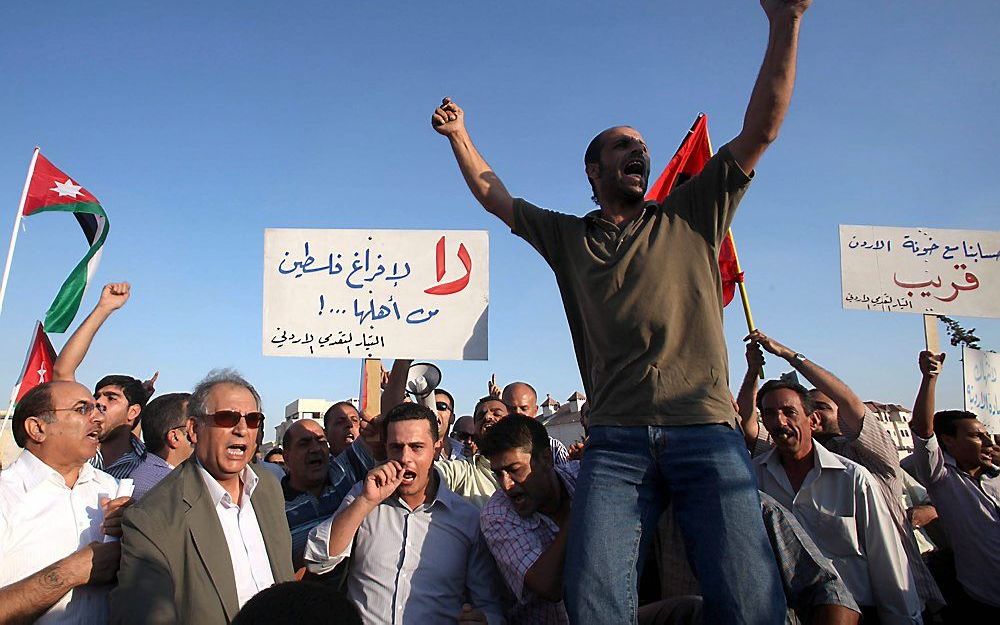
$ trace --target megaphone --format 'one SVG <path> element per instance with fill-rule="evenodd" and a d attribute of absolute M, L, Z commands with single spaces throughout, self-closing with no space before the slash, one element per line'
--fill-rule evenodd
<path fill-rule="evenodd" d="M 441 383 L 442 375 L 440 369 L 432 363 L 414 363 L 409 367 L 406 385 L 406 390 L 416 398 L 418 402 L 428 407 L 432 412 L 436 410 L 434 391 Z"/>

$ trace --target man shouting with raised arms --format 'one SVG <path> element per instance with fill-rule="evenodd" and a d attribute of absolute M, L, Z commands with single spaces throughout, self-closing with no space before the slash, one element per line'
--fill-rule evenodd
<path fill-rule="evenodd" d="M 651 162 L 643 137 L 629 126 L 612 127 L 595 136 L 584 154 L 585 171 L 599 208 L 582 217 L 548 211 L 513 197 L 474 146 L 465 127 L 463 110 L 447 98 L 433 113 L 432 126 L 449 140 L 463 175 L 476 199 L 542 255 L 554 271 L 561 293 L 590 407 L 590 436 L 573 503 L 564 588 L 568 614 L 573 624 L 636 623 L 638 577 L 652 529 L 666 500 L 671 501 L 704 597 L 705 623 L 782 623 L 785 609 L 778 575 L 761 520 L 758 493 L 742 437 L 735 428 L 723 331 L 718 250 L 760 157 L 777 135 L 792 95 L 800 21 L 811 0 L 760 0 L 770 24 L 766 54 L 739 135 L 720 150 L 699 175 L 677 188 L 661 205 L 644 201 Z"/>

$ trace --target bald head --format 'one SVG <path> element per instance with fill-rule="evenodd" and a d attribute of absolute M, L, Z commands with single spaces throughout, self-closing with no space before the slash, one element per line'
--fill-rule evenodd
<path fill-rule="evenodd" d="M 512 413 L 532 418 L 536 418 L 538 411 L 537 398 L 537 394 L 534 388 L 530 385 L 524 382 L 514 382 L 509 384 L 503 389 L 502 396 L 502 401 L 514 409 Z"/>

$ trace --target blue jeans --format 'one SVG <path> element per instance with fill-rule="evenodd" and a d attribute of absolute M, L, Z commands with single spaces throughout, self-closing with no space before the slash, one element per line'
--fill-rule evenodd
<path fill-rule="evenodd" d="M 624 625 L 637 623 L 637 585 L 649 543 L 666 502 L 671 502 L 692 569 L 700 584 L 704 601 L 704 623 L 715 625 L 741 624 L 778 625 L 784 623 L 786 606 L 779 573 L 764 529 L 757 486 L 742 434 L 725 425 L 592 427 L 573 499 L 564 576 L 566 606 L 572 625 Z"/>

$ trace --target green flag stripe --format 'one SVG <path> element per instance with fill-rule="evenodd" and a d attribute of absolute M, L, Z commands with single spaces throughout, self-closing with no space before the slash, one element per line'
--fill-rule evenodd
<path fill-rule="evenodd" d="M 105 217 L 104 224 L 96 240 L 82 260 L 77 264 L 63 284 L 48 310 L 44 322 L 45 331 L 56 333 L 61 333 L 66 331 L 79 309 L 84 291 L 88 283 L 89 264 L 103 245 L 106 239 L 110 225 L 103 210 L 99 204 L 89 203 L 79 203 L 75 206 L 85 206 L 90 210 L 77 210 L 69 212 L 87 212 Z M 35 212 L 45 210 L 65 210 L 60 207 L 72 205 L 54 205 L 54 207 L 46 207 Z"/>

